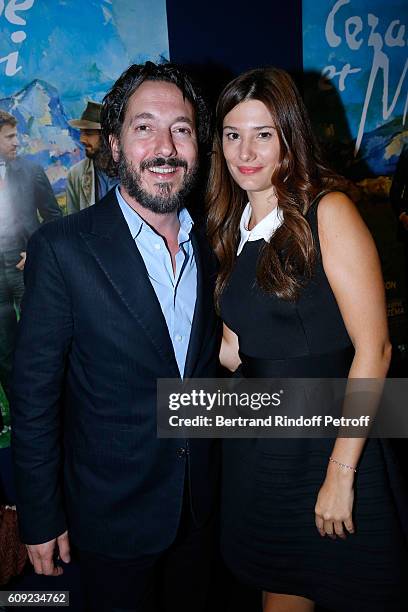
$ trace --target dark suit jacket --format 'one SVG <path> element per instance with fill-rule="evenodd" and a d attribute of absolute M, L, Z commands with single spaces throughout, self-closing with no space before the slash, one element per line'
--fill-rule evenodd
<path fill-rule="evenodd" d="M 40 228 L 30 240 L 26 268 L 26 289 L 17 341 L 13 379 L 12 423 L 18 511 L 22 538 L 25 543 L 41 543 L 61 534 L 68 524 L 71 539 L 82 549 L 120 557 L 135 557 L 164 550 L 174 540 L 180 516 L 187 462 L 189 467 L 194 515 L 198 523 L 207 519 L 213 505 L 216 468 L 212 451 L 214 442 L 206 440 L 158 439 L 156 433 L 156 378 L 179 376 L 176 360 L 164 317 L 142 260 L 112 190 L 99 204 Z M 213 288 L 215 277 L 215 261 L 205 238 L 193 230 L 192 239 L 197 265 L 197 298 L 185 371 L 186 377 L 211 377 L 215 375 L 219 340 L 218 325 L 213 306 Z M 179 451 L 189 447 L 189 455 Z M 65 487 L 61 486 L 63 472 Z"/>
<path fill-rule="evenodd" d="M 392 182 L 389 195 L 391 204 L 398 220 L 402 212 L 408 213 L 408 144 L 403 149 L 400 155 Z M 408 233 L 401 227 L 404 237 L 408 237 Z"/>
<path fill-rule="evenodd" d="M 43 221 L 48 221 L 62 216 L 62 213 L 56 201 L 52 188 L 46 175 L 42 167 L 22 158 L 18 158 L 7 163 L 7 182 L 9 186 L 12 203 L 16 221 L 15 228 L 21 245 L 25 245 L 28 239 L 39 226 L 40 222 L 38 218 L 37 211 L 38 211 Z"/>

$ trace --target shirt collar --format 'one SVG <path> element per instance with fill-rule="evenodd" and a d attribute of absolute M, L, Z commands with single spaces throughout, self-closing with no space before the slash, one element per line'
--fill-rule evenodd
<path fill-rule="evenodd" d="M 125 218 L 133 239 L 135 239 L 143 229 L 155 235 L 158 235 L 129 204 L 124 199 L 120 192 L 119 185 L 117 185 L 115 191 L 119 205 Z M 189 240 L 190 239 L 189 235 L 193 225 L 193 221 L 189 213 L 185 207 L 179 211 L 178 216 L 180 224 L 180 228 L 178 236 L 179 245 Z"/>
<path fill-rule="evenodd" d="M 274 209 L 255 226 L 252 230 L 247 230 L 252 212 L 252 208 L 249 201 L 242 214 L 240 224 L 240 241 L 237 252 L 238 256 L 247 242 L 263 239 L 268 242 L 275 231 L 283 222 L 283 214 L 278 206 Z"/>

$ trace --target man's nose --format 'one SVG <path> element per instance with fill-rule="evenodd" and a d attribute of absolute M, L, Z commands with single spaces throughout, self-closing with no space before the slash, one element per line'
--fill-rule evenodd
<path fill-rule="evenodd" d="M 162 130 L 157 133 L 155 144 L 155 155 L 159 156 L 168 157 L 176 155 L 177 152 L 173 138 L 172 132 L 169 130 Z"/>

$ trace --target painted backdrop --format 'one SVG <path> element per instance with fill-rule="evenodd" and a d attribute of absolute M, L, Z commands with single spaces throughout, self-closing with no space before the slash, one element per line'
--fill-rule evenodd
<path fill-rule="evenodd" d="M 392 212 L 388 198 L 393 173 L 404 144 L 408 144 L 408 3 L 404 0 L 303 0 L 303 48 L 305 80 L 305 96 L 317 134 L 324 144 L 328 155 L 340 171 L 352 180 L 351 192 L 375 238 L 382 262 L 386 288 L 390 329 L 394 345 L 396 358 L 408 368 L 407 293 L 403 247 L 398 237 L 397 221 Z"/>
<path fill-rule="evenodd" d="M 0 107 L 14 114 L 18 120 L 21 145 L 20 153 L 43 165 L 57 195 L 64 191 L 67 169 L 82 158 L 83 154 L 79 145 L 79 131 L 68 126 L 68 120 L 81 115 L 88 99 L 99 101 L 128 64 L 147 60 L 158 61 L 169 60 L 166 7 L 165 0 L 10 0 L 0 0 Z"/>
<path fill-rule="evenodd" d="M 83 150 L 79 142 L 79 131 L 69 127 L 68 119 L 80 117 L 89 99 L 99 102 L 124 69 L 132 63 L 150 60 L 160 62 L 169 59 L 166 6 L 165 0 L 0 0 L 0 107 L 17 117 L 20 146 L 19 154 L 31 159 L 44 167 L 61 207 L 65 206 L 65 182 L 68 169 L 83 157 Z M 4 415 L 6 427 L 0 434 L 0 447 L 9 445 L 9 416 L 5 399 L 0 385 L 0 407 Z"/>

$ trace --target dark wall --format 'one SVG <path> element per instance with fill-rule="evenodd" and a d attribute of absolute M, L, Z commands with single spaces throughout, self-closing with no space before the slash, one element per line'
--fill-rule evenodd
<path fill-rule="evenodd" d="M 253 2 L 209 0 L 205 2 L 195 2 L 191 0 L 167 0 L 167 9 L 170 60 L 191 67 L 199 73 L 210 89 L 210 93 L 218 94 L 218 89 L 232 77 L 248 69 L 266 65 L 275 65 L 291 72 L 299 72 L 302 68 L 302 15 L 301 0 L 257 0 Z"/>

